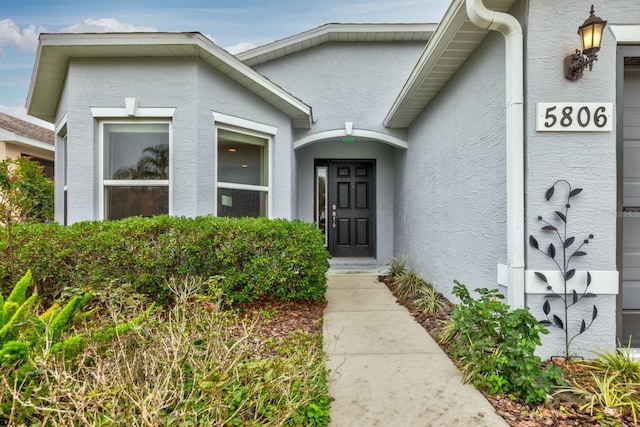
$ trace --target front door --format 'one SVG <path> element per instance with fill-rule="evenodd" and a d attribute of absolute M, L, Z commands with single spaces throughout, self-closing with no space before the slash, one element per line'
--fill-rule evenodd
<path fill-rule="evenodd" d="M 323 225 L 325 230 L 327 246 L 332 257 L 375 257 L 375 162 L 371 160 L 329 160 L 315 170 L 325 170 L 327 175 L 326 198 L 326 220 Z"/>
<path fill-rule="evenodd" d="M 624 79 L 624 93 L 623 162 L 623 195 L 622 230 L 622 329 L 619 337 L 622 345 L 640 348 L 640 65 L 634 66 L 625 66 Z"/>

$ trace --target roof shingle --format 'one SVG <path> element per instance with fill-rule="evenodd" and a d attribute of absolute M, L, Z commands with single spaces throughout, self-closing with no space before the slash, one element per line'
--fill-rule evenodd
<path fill-rule="evenodd" d="M 40 126 L 14 117 L 0 112 L 0 128 L 7 130 L 21 136 L 54 145 L 54 133 L 53 131 Z"/>

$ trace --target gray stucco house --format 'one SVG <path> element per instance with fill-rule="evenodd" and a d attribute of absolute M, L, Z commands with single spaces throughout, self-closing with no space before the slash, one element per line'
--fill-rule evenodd
<path fill-rule="evenodd" d="M 528 244 L 529 234 L 537 237 L 546 252 L 552 234 L 543 234 L 538 216 L 557 222 L 569 190 L 563 182 L 557 183 L 555 198 L 547 202 L 544 192 L 560 179 L 584 190 L 571 199 L 569 231 L 579 241 L 594 233 L 583 255 L 572 260 L 577 290 L 583 291 L 588 269 L 600 314 L 590 329 L 574 341 L 573 350 L 578 354 L 631 341 L 640 348 L 640 166 L 640 3 L 635 0 L 611 0 L 594 5 L 598 15 L 607 21 L 597 62 L 579 80 L 565 78 L 565 57 L 581 47 L 576 31 L 589 15 L 590 2 L 570 0 L 453 0 L 440 24 L 330 24 L 233 56 L 199 33 L 42 34 L 27 103 L 28 113 L 56 125 L 56 220 L 62 223 L 137 215 L 241 215 L 279 217 L 315 222 L 324 230 L 334 264 L 380 267 L 393 256 L 409 255 L 409 266 L 450 296 L 454 278 L 473 288 L 501 286 L 513 307 L 529 306 L 540 319 L 547 289 L 538 272 L 556 286 L 563 278 L 551 260 Z M 563 353 L 562 334 L 556 329 L 545 340 L 542 357 Z M 590 319 L 592 306 L 586 302 L 573 317 Z"/>

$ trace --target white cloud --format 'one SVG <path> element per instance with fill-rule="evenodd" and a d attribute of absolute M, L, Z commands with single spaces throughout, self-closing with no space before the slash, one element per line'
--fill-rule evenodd
<path fill-rule="evenodd" d="M 0 21 L 0 57 L 3 57 L 3 48 L 16 47 L 23 53 L 37 50 L 38 40 L 38 36 L 40 32 L 46 31 L 46 29 L 42 27 L 37 27 L 33 24 L 21 29 L 12 19 L 4 19 Z"/>
<path fill-rule="evenodd" d="M 52 130 L 54 129 L 54 125 L 50 123 L 44 121 L 28 115 L 25 107 L 15 107 L 5 106 L 0 104 L 0 112 L 43 127 Z"/>
<path fill-rule="evenodd" d="M 157 32 L 158 30 L 152 27 L 141 26 L 137 26 L 120 22 L 118 20 L 111 18 L 101 18 L 97 19 L 89 18 L 81 22 L 81 23 L 66 27 L 61 29 L 60 32 L 65 33 L 79 33 L 83 32 L 92 33 L 123 32 Z"/>
<path fill-rule="evenodd" d="M 256 45 L 250 42 L 241 42 L 234 45 L 226 47 L 225 48 L 228 52 L 234 55 L 254 48 L 256 47 Z"/>

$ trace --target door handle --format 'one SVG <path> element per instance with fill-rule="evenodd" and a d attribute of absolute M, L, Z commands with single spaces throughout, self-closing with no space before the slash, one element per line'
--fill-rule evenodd
<path fill-rule="evenodd" d="M 336 204 L 332 205 L 332 227 L 335 228 L 336 228 L 336 219 L 337 215 L 336 210 Z"/>

